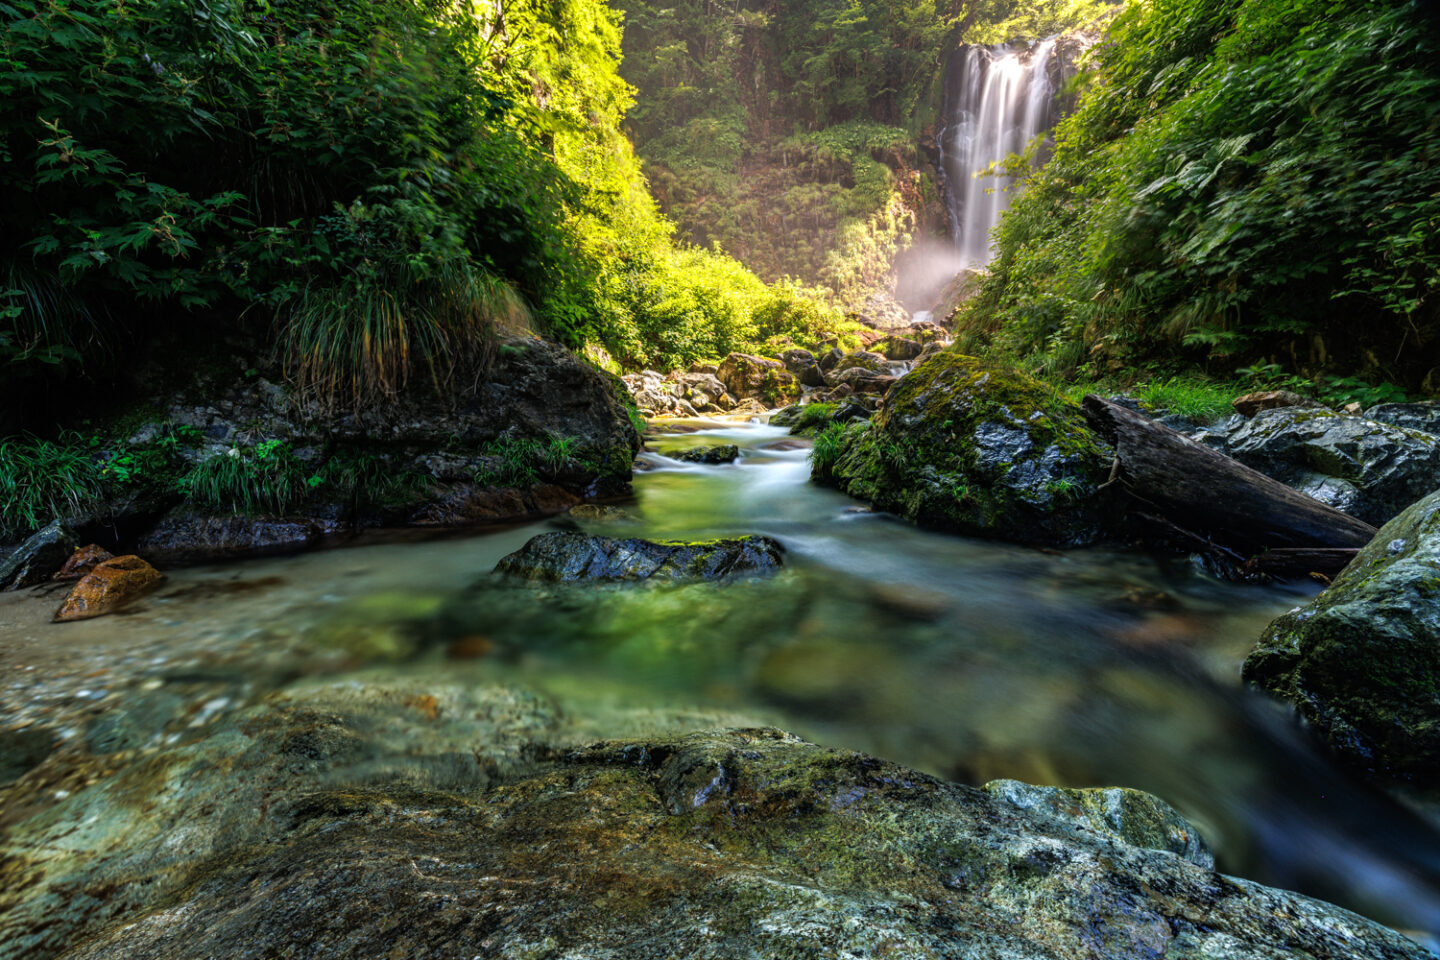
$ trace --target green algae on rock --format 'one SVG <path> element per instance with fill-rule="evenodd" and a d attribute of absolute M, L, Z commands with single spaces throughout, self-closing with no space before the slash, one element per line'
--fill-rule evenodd
<path fill-rule="evenodd" d="M 1 856 L 0 921 L 0 958 L 171 960 L 219 956 L 406 957 L 424 960 L 461 956 L 750 957 L 897 956 L 1024 960 L 1119 957 L 1393 960 L 1428 956 L 1417 943 L 1341 909 L 1213 872 L 1189 828 L 1160 801 L 1127 791 L 1050 791 L 1009 782 L 981 790 L 943 781 L 863 754 L 815 746 L 773 728 L 647 734 L 590 744 L 556 705 L 514 688 L 343 683 L 277 696 L 199 742 L 176 747 L 66 800 L 66 820 L 47 812 L 15 825 L 5 842 L 48 853 L 29 859 Z M 151 812 L 140 828 L 131 825 L 137 803 Z"/>
<path fill-rule="evenodd" d="M 732 463 L 740 458 L 740 451 L 738 446 L 734 444 L 709 445 L 671 452 L 666 455 L 672 459 L 692 463 L 711 465 L 718 465 Z"/>
<path fill-rule="evenodd" d="M 1334 753 L 1347 763 L 1379 778 L 1433 788 L 1440 784 L 1440 495 L 1440 490 L 1417 502 L 1386 524 L 1325 591 L 1310 603 L 1274 620 L 1244 663 L 1243 676 L 1248 681 L 1292 702 Z"/>
<path fill-rule="evenodd" d="M 834 435 L 841 448 L 815 468 L 816 479 L 832 482 L 845 492 L 924 526 L 1027 543 L 1071 546 L 1095 542 L 1104 536 L 1108 512 L 1097 492 L 1110 462 L 1102 441 L 1088 428 L 1078 406 L 1038 379 L 948 350 L 925 361 L 897 382 L 873 423 Z"/>
<path fill-rule="evenodd" d="M 776 573 L 783 564 L 783 546 L 769 537 L 755 536 L 699 541 L 654 541 L 639 539 L 617 539 L 572 532 L 555 532 L 535 536 L 519 550 L 501 559 L 494 572 L 533 581 L 561 582 L 576 581 L 662 581 L 711 580 L 737 576 L 761 576 Z"/>

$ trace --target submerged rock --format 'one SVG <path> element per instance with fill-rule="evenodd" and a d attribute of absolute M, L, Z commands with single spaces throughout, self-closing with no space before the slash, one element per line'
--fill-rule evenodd
<path fill-rule="evenodd" d="M 0 891 L 0 955 L 135 960 L 255 956 L 455 958 L 461 956 L 654 958 L 910 956 L 965 960 L 1085 958 L 1396 960 L 1428 956 L 1422 948 L 1394 932 L 1335 907 L 1215 873 L 1189 827 L 1158 800 L 1128 791 L 1050 791 L 1009 782 L 975 790 L 860 754 L 820 747 L 768 728 L 633 737 L 581 746 L 554 705 L 512 688 L 382 687 L 345 684 L 274 699 L 194 744 L 174 747 L 66 801 L 65 816 L 42 815 L 13 828 L 6 841 L 30 840 L 29 850 L 59 849 L 72 820 L 85 823 L 84 846 L 71 843 L 65 856 L 5 858 L 8 883 Z"/>
<path fill-rule="evenodd" d="M 162 575 L 139 556 L 127 555 L 103 561 L 77 582 L 55 615 L 54 622 L 62 622 L 88 619 L 112 613 L 154 590 L 163 579 Z"/>
<path fill-rule="evenodd" d="M 1420 498 L 1440 487 L 1440 437 L 1322 408 L 1284 407 L 1260 412 L 1226 436 L 1222 451 L 1243 463 L 1377 527 Z"/>
<path fill-rule="evenodd" d="M 1245 662 L 1242 675 L 1249 682 L 1292 702 L 1330 749 L 1349 765 L 1385 779 L 1407 781 L 1429 788 L 1440 786 L 1440 491 L 1436 491 L 1385 525 L 1373 540 L 1315 600 L 1273 621 Z"/>
<path fill-rule="evenodd" d="M 712 465 L 729 464 L 739 459 L 740 454 L 738 446 L 733 444 L 724 444 L 695 447 L 666 454 L 672 459 L 692 463 Z"/>
<path fill-rule="evenodd" d="M 751 536 L 703 541 L 652 541 L 640 539 L 616 539 L 571 532 L 559 532 L 537 535 L 517 551 L 501 559 L 494 572 L 535 581 L 663 581 L 710 580 L 736 576 L 768 575 L 777 572 L 783 564 L 783 546 L 769 537 Z"/>
<path fill-rule="evenodd" d="M 31 536 L 0 562 L 0 589 L 16 590 L 45 582 L 60 569 L 79 546 L 76 536 L 64 523 L 54 521 Z"/>
<path fill-rule="evenodd" d="M 1097 496 L 1097 486 L 1105 479 L 1110 460 L 1102 443 L 1088 428 L 1078 406 L 1039 381 L 971 357 L 949 352 L 930 358 L 898 381 L 869 427 L 851 427 L 839 438 L 843 448 L 831 463 L 817 463 L 816 479 L 831 480 L 845 492 L 925 526 L 1030 543 L 1072 545 L 1094 542 L 1105 535 L 1110 512 Z"/>

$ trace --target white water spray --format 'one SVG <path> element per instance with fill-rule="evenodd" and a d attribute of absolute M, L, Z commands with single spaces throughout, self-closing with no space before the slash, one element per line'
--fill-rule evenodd
<path fill-rule="evenodd" d="M 1014 194 L 1006 192 L 1013 178 L 981 175 L 992 163 L 1018 152 L 1053 124 L 1055 95 L 1049 64 L 1057 40 L 1053 37 L 1030 46 L 970 46 L 954 52 L 947 70 L 943 126 L 937 138 L 954 239 L 966 266 L 984 266 L 990 259 L 990 233 Z"/>

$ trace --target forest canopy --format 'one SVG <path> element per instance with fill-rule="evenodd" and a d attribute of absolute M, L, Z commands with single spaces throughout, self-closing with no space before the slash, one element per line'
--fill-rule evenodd
<path fill-rule="evenodd" d="M 410 378 L 440 382 L 481 356 L 496 325 L 529 324 L 566 343 L 603 342 L 626 364 L 679 365 L 773 335 L 754 318 L 783 315 L 817 329 L 839 319 L 796 287 L 768 288 L 737 263 L 713 253 L 674 247 L 620 126 L 634 93 L 618 72 L 621 14 L 597 0 L 519 0 L 499 7 L 414 0 L 275 0 L 268 2 L 181 0 L 5 0 L 0 3 L 0 205 L 7 213 L 0 249 L 0 353 L 9 389 L 104 366 L 117 352 L 175 326 L 205 324 L 258 330 L 302 385 L 361 403 L 393 395 Z"/>

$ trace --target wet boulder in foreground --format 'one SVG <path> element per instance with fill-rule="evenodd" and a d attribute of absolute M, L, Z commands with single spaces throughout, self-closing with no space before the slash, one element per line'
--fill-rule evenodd
<path fill-rule="evenodd" d="M 1111 516 L 1097 491 L 1108 475 L 1112 455 L 1087 425 L 1078 405 L 1025 374 L 954 352 L 945 352 L 926 359 L 897 382 L 887 396 L 883 409 L 868 426 L 852 427 L 818 448 L 832 455 L 814 459 L 816 479 L 831 481 L 844 491 L 923 526 L 1026 543 L 1069 546 L 1094 542 L 1105 537 Z"/>
<path fill-rule="evenodd" d="M 775 573 L 783 564 L 783 546 L 769 537 L 755 536 L 699 541 L 653 541 L 641 539 L 618 539 L 575 532 L 559 532 L 537 535 L 517 551 L 501 559 L 494 572 L 527 580 L 551 582 L 592 581 L 667 581 L 712 580 L 735 576 L 761 576 Z"/>
<path fill-rule="evenodd" d="M 1440 490 L 1417 502 L 1386 524 L 1325 591 L 1311 602 L 1274 620 L 1244 663 L 1243 676 L 1249 682 L 1292 702 L 1334 753 L 1350 765 L 1386 780 L 1410 782 L 1432 790 L 1440 785 L 1440 494 Z"/>
<path fill-rule="evenodd" d="M 320 693 L 308 703 L 270 707 L 227 734 L 174 750 L 146 800 L 188 844 L 138 843 L 122 831 L 105 832 L 109 807 L 130 802 L 123 778 L 91 797 L 90 845 L 79 854 L 34 865 L 31 884 L 10 889 L 12 944 L 63 950 L 70 960 L 267 956 L 452 958 L 457 956 L 654 958 L 945 957 L 961 960 L 1088 958 L 1391 960 L 1429 956 L 1417 943 L 1337 907 L 1215 873 L 1192 828 L 1155 798 L 1129 791 L 1057 791 L 1006 782 L 975 790 L 864 755 L 817 746 L 772 729 L 731 730 L 514 749 L 539 737 L 558 738 L 553 713 L 501 689 L 409 695 L 361 689 Z M 111 898 L 62 897 L 68 889 L 117 889 Z"/>

